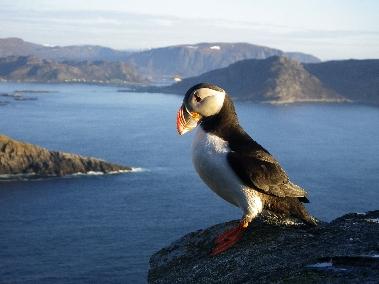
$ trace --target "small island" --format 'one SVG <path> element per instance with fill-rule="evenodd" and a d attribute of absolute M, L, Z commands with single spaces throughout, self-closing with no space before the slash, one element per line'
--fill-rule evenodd
<path fill-rule="evenodd" d="M 102 160 L 90 157 L 85 157 L 74 154 L 55 151 L 50 151 L 44 148 L 12 139 L 4 135 L 0 135 L 0 180 L 27 179 L 49 177 L 59 177 L 68 175 L 89 174 L 104 174 L 129 172 L 133 170 L 131 167 L 109 163 Z"/>

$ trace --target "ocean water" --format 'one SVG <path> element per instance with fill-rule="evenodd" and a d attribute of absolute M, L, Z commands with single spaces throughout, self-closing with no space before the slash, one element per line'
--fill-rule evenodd
<path fill-rule="evenodd" d="M 0 94 L 17 90 L 47 90 L 52 92 L 28 94 L 24 97 L 37 97 L 32 101 L 15 101 L 11 98 L 0 97 L 0 101 L 9 101 L 7 105 L 0 106 L 0 133 L 54 150 L 73 152 L 143 169 L 139 172 L 116 175 L 71 177 L 32 181 L 0 182 L 0 283 L 146 283 L 149 257 L 152 253 L 185 234 L 218 223 L 241 217 L 241 212 L 216 196 L 202 183 L 192 167 L 190 152 L 193 132 L 180 137 L 176 134 L 175 121 L 176 112 L 183 97 L 173 95 L 134 93 L 118 93 L 117 88 L 82 85 L 57 85 L 0 83 Z M 242 126 L 280 161 L 292 180 L 308 190 L 311 203 L 307 206 L 311 213 L 323 220 L 329 221 L 347 212 L 363 212 L 379 208 L 379 108 L 349 104 L 309 105 L 305 104 L 277 106 L 237 102 L 236 106 Z"/>

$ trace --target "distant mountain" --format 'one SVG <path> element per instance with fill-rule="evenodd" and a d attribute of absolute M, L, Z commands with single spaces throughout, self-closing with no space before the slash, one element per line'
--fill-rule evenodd
<path fill-rule="evenodd" d="M 127 57 L 132 53 L 128 51 L 121 51 L 105 47 L 92 45 L 63 46 L 65 47 L 57 46 L 47 46 L 31 43 L 18 38 L 5 38 L 0 40 L 0 57 L 15 56 L 33 56 L 44 59 L 51 59 L 57 61 L 67 60 L 74 61 L 81 61 L 88 60 L 92 61 L 96 60 L 113 61 L 125 61 Z"/>
<path fill-rule="evenodd" d="M 0 58 L 0 79 L 4 80 L 17 81 L 40 82 L 74 82 L 97 83 L 145 83 L 148 81 L 142 77 L 134 67 L 124 63 L 116 62 L 94 61 L 71 62 L 67 61 L 61 62 L 29 56 L 8 56 L 10 57 Z"/>
<path fill-rule="evenodd" d="M 347 100 L 334 91 L 325 87 L 321 81 L 316 77 L 308 72 L 301 63 L 284 57 L 275 56 L 263 60 L 253 59 L 240 61 L 227 67 L 205 73 L 199 76 L 185 79 L 180 82 L 170 86 L 153 89 L 149 91 L 155 91 L 182 94 L 189 88 L 194 85 L 201 82 L 211 82 L 220 85 L 233 97 L 242 100 L 249 100 L 262 102 L 279 103 L 308 102 L 334 102 Z"/>
<path fill-rule="evenodd" d="M 295 59 L 302 62 L 320 62 L 319 59 L 311 55 L 293 52 L 286 53 L 280 50 L 246 43 L 201 43 L 192 45 L 179 45 L 159 48 L 133 53 L 128 57 L 127 62 L 133 64 L 142 72 L 156 79 L 164 77 L 169 78 L 176 76 L 183 78 L 194 76 L 213 70 L 225 67 L 237 61 L 248 59 L 264 59 L 276 55 Z"/>
<path fill-rule="evenodd" d="M 320 59 L 310 54 L 308 54 L 300 52 L 284 52 L 283 56 L 287 57 L 287 58 L 295 60 L 302 63 L 320 63 L 321 61 Z"/>
<path fill-rule="evenodd" d="M 350 99 L 357 102 L 379 104 L 379 59 L 372 59 L 370 60 L 349 60 L 331 61 L 315 64 L 305 64 L 305 69 L 322 81 L 325 86 Z"/>
<path fill-rule="evenodd" d="M 169 83 L 173 82 L 173 78 L 177 76 L 183 78 L 199 75 L 208 71 L 225 67 L 235 62 L 246 59 L 264 59 L 271 56 L 283 56 L 303 62 L 311 63 L 320 62 L 320 60 L 312 55 L 296 52 L 284 52 L 278 49 L 271 48 L 247 43 L 203 43 L 188 45 L 178 45 L 151 49 L 138 52 L 125 51 L 121 51 L 99 46 L 83 45 L 85 46 L 67 46 L 63 47 L 57 46 L 52 47 L 31 43 L 18 38 L 6 38 L 0 40 L 0 57 L 13 56 L 30 56 L 57 61 L 82 61 L 87 60 L 92 61 L 96 60 L 109 61 L 120 61 L 132 64 L 142 73 L 151 78 L 151 80 L 159 82 L 165 81 Z"/>

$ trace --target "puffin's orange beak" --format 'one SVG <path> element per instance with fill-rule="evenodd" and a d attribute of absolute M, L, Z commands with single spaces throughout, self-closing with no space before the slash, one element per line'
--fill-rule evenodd
<path fill-rule="evenodd" d="M 201 115 L 197 113 L 193 112 L 189 112 L 183 104 L 179 109 L 177 113 L 176 123 L 178 134 L 182 135 L 196 127 L 201 118 Z"/>

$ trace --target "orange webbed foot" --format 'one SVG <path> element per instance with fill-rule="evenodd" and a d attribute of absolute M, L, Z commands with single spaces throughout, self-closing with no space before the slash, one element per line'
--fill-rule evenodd
<path fill-rule="evenodd" d="M 212 249 L 211 256 L 214 256 L 219 254 L 227 250 L 236 244 L 243 236 L 248 226 L 248 222 L 242 220 L 240 224 L 237 226 L 231 229 L 226 231 L 216 238 L 214 242 L 215 242 L 215 247 Z"/>

